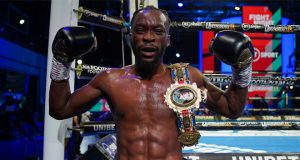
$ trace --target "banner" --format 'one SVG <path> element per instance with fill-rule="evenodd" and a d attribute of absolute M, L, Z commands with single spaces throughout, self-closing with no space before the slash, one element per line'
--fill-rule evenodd
<path fill-rule="evenodd" d="M 200 65 L 202 65 L 202 71 L 214 71 L 215 69 L 215 57 L 211 52 L 210 54 L 209 48 L 209 44 L 211 40 L 214 36 L 215 32 L 213 31 L 202 31 L 202 36 L 200 37 L 203 43 L 198 45 L 202 45 L 202 62 L 200 62 Z M 199 56 L 201 56 L 200 54 Z"/>
<path fill-rule="evenodd" d="M 186 153 L 182 156 L 185 158 L 189 160 L 299 160 L 300 158 L 300 154 L 298 153 L 282 153 L 278 154 L 266 153 L 248 153 L 250 154 L 244 153 L 200 153 Z"/>
<path fill-rule="evenodd" d="M 281 71 L 281 34 L 257 33 L 245 33 L 251 38 L 255 51 L 253 69 L 255 71 Z M 271 10 L 268 6 L 243 6 L 243 23 L 253 24 L 272 25 L 278 25 L 281 20 L 281 9 L 275 9 Z M 267 29 L 269 28 L 264 28 Z"/>
<path fill-rule="evenodd" d="M 253 70 L 255 71 L 282 72 L 282 43 L 281 34 L 260 33 L 256 33 L 244 32 L 251 38 L 255 51 L 254 55 Z M 269 32 L 269 31 L 273 30 L 272 25 L 277 25 L 277 26 L 281 24 L 281 8 L 273 8 L 266 6 L 243 6 L 242 11 L 243 12 L 242 21 L 243 24 L 248 24 L 265 25 L 265 32 Z M 258 90 L 250 89 L 249 96 L 270 97 L 268 96 L 280 96 L 282 88 L 274 86 L 270 87 L 262 87 Z M 275 105 L 280 104 L 280 101 L 266 101 Z M 269 76 L 262 74 L 258 74 L 255 76 Z M 250 108 L 253 102 L 249 100 Z"/>
<path fill-rule="evenodd" d="M 269 7 L 265 6 L 243 6 L 242 10 L 243 14 L 243 23 L 247 24 L 251 24 L 270 25 L 278 25 L 281 19 L 281 10 L 280 8 L 276 10 L 277 9 L 270 9 Z M 251 38 L 270 38 L 274 37 L 274 34 L 264 33 L 247 33 L 250 37 Z M 265 28 L 265 32 L 267 32 L 273 28 L 269 27 L 267 28 Z"/>

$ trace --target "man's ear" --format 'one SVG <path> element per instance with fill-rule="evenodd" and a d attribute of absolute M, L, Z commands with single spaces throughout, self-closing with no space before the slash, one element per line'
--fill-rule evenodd
<path fill-rule="evenodd" d="M 171 36 L 169 35 L 167 35 L 167 47 L 169 47 L 171 45 L 170 40 Z"/>

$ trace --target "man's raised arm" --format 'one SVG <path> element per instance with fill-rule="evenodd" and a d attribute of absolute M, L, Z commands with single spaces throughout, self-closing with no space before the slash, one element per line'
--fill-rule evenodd
<path fill-rule="evenodd" d="M 214 86 L 208 82 L 204 83 L 208 90 L 208 103 L 211 103 L 211 109 L 227 117 L 232 118 L 236 118 L 242 114 L 245 105 L 247 100 L 248 90 L 248 86 L 250 85 L 252 74 L 252 64 L 254 52 L 253 46 L 249 37 L 242 33 L 234 31 L 222 31 L 217 33 L 210 45 L 210 51 L 223 62 L 227 64 L 231 65 L 232 71 L 232 80 L 231 84 L 228 89 L 224 92 Z"/>
<path fill-rule="evenodd" d="M 85 27 L 75 26 L 61 28 L 57 33 L 53 41 L 52 47 L 53 55 L 52 66 L 50 75 L 51 81 L 49 97 L 49 115 L 57 119 L 62 119 L 70 117 L 83 112 L 88 109 L 91 104 L 95 102 L 100 93 L 93 85 L 89 84 L 79 89 L 71 94 L 70 90 L 69 81 L 69 74 L 72 61 L 77 58 L 85 54 L 93 51 L 97 46 L 97 42 L 95 37 L 92 31 Z"/>

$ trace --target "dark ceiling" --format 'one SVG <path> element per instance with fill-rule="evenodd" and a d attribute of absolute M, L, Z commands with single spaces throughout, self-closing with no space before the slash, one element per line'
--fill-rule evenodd
<path fill-rule="evenodd" d="M 226 17 L 241 16 L 242 12 L 240 11 L 235 11 L 234 8 L 236 6 L 266 6 L 276 8 L 282 7 L 282 16 L 287 17 L 294 18 L 300 15 L 300 9 L 299 11 L 300 4 L 300 0 L 182 0 L 184 7 L 180 8 L 176 4 L 181 0 L 159 0 L 159 6 L 167 10 L 174 21 L 185 20 L 191 20 L 196 19 L 200 21 L 217 22 Z"/>
<path fill-rule="evenodd" d="M 51 0 L 0 0 L 0 37 L 3 37 L 24 47 L 35 51 L 41 54 L 47 55 L 48 36 Z M 234 11 L 234 6 L 238 5 L 242 6 L 247 5 L 262 5 L 276 8 L 281 7 L 282 11 L 282 17 L 286 17 L 291 19 L 290 24 L 300 24 L 300 21 L 298 17 L 300 17 L 300 0 L 222 0 L 159 0 L 159 7 L 168 11 L 170 18 L 174 21 L 196 21 L 217 22 L 224 18 L 229 17 L 241 16 L 241 11 Z M 120 16 L 120 0 L 80 0 L 80 5 L 97 12 L 115 16 Z M 171 33 L 175 35 L 175 41 L 189 40 L 193 33 L 180 34 L 176 33 Z M 100 37 L 108 41 L 115 43 L 114 37 L 114 33 L 105 33 L 105 35 L 100 35 Z M 123 7 L 124 12 L 123 17 L 128 21 L 128 1 L 125 0 Z M 16 17 L 21 16 L 29 22 L 22 26 L 17 23 Z M 181 9 L 177 5 L 177 1 L 182 1 L 184 5 Z M 196 41 L 194 45 L 198 45 Z M 110 48 L 114 48 L 112 45 Z"/>
<path fill-rule="evenodd" d="M 47 50 L 48 38 L 49 20 L 50 14 L 50 7 L 51 3 L 50 0 L 0 0 L 0 37 L 3 37 L 26 48 L 28 48 L 42 54 L 46 54 Z M 20 25 L 17 21 L 21 18 L 26 19 L 26 23 L 24 25 Z"/>

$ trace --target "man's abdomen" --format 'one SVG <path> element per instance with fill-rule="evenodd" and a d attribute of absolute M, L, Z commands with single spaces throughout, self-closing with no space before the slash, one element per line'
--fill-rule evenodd
<path fill-rule="evenodd" d="M 128 123 L 123 123 L 116 129 L 118 130 L 117 134 L 118 140 L 117 138 L 118 146 L 118 159 L 137 159 L 135 160 L 141 159 L 145 160 L 146 159 L 170 159 L 174 160 L 182 158 L 181 147 L 177 139 L 178 134 L 177 131 L 176 123 L 168 122 L 164 121 L 156 123 L 152 122 L 147 122 L 139 121 L 135 124 L 131 124 L 134 122 Z"/>

